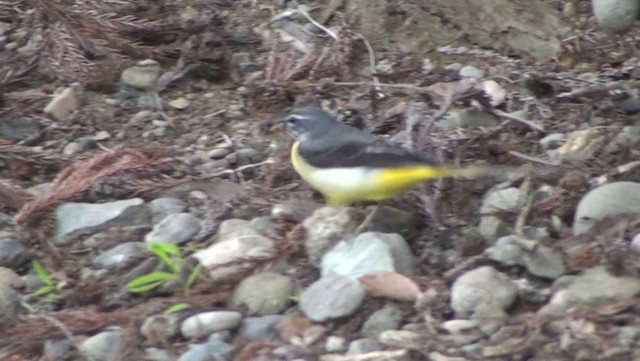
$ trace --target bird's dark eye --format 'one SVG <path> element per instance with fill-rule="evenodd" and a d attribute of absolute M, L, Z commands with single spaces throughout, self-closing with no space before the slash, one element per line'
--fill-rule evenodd
<path fill-rule="evenodd" d="M 298 123 L 300 119 L 300 118 L 297 117 L 293 115 L 290 115 L 290 116 L 286 118 L 286 123 L 292 125 L 294 125 Z"/>

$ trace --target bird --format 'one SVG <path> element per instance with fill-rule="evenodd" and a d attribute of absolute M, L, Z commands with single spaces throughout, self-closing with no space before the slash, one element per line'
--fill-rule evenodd
<path fill-rule="evenodd" d="M 395 197 L 419 183 L 440 178 L 463 177 L 473 177 L 492 172 L 491 168 L 479 167 L 458 168 L 438 165 L 423 156 L 376 136 L 338 121 L 335 117 L 319 107 L 303 107 L 294 109 L 282 119 L 295 139 L 291 148 L 290 161 L 298 175 L 324 196 L 327 204 L 346 206 L 359 201 L 368 201 L 381 202 Z"/>

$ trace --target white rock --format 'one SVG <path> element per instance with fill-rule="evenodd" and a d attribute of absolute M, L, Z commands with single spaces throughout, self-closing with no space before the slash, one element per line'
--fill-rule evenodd
<path fill-rule="evenodd" d="M 640 213 L 640 183 L 628 182 L 615 182 L 601 186 L 590 191 L 582 198 L 577 207 L 574 218 L 573 230 L 574 234 L 581 234 L 586 232 L 598 221 L 610 216 L 626 213 Z"/>
<path fill-rule="evenodd" d="M 242 319 L 242 315 L 238 312 L 232 311 L 211 311 L 202 313 L 189 317 L 182 322 L 180 329 L 182 335 L 186 338 L 192 339 L 209 335 L 215 332 L 236 328 L 240 323 Z"/>
<path fill-rule="evenodd" d="M 74 83 L 55 96 L 47 105 L 44 109 L 44 113 L 49 115 L 59 121 L 66 119 L 76 111 L 79 107 L 79 97 L 82 89 L 80 83 Z"/>

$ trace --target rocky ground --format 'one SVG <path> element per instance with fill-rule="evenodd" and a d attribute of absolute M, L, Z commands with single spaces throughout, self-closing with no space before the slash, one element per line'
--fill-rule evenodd
<path fill-rule="evenodd" d="M 35 9 L 29 1 L 0 5 L 0 360 L 325 360 L 434 360 L 638 360 L 640 335 L 640 178 L 637 147 L 640 143 L 637 52 L 630 43 L 636 30 L 613 39 L 599 30 L 588 1 L 304 1 L 225 1 L 105 2 L 41 0 Z M 362 223 L 374 206 L 332 207 L 298 178 L 288 163 L 289 137 L 275 122 L 289 107 L 319 104 L 350 124 L 401 143 L 444 164 L 500 165 L 494 177 L 433 181 L 379 206 L 370 223 Z"/>

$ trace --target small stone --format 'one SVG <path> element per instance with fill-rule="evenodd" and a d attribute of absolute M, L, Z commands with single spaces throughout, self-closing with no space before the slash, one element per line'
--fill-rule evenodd
<path fill-rule="evenodd" d="M 325 342 L 325 350 L 328 352 L 342 352 L 346 350 L 346 341 L 344 338 L 335 336 L 328 336 Z"/>
<path fill-rule="evenodd" d="M 153 343 L 165 343 L 179 334 L 179 324 L 177 314 L 163 314 L 161 315 L 156 315 L 148 317 L 145 319 L 140 329 L 141 334 L 145 336 L 146 339 Z"/>
<path fill-rule="evenodd" d="M 187 108 L 190 104 L 190 101 L 184 98 L 180 97 L 180 98 L 175 99 L 168 102 L 168 105 L 175 109 L 179 110 L 183 110 Z"/>
<path fill-rule="evenodd" d="M 0 267 L 0 285 L 6 285 L 14 289 L 20 289 L 25 287 L 26 285 L 23 279 L 12 269 L 4 267 Z"/>
<path fill-rule="evenodd" d="M 557 278 L 564 274 L 566 270 L 564 264 L 563 257 L 553 249 L 534 242 L 534 246 L 530 249 L 524 248 L 516 236 L 501 237 L 497 242 L 495 246 L 490 247 L 485 250 L 484 255 L 488 258 L 508 266 L 518 265 L 526 268 L 529 273 L 541 277 L 553 279 Z"/>
<path fill-rule="evenodd" d="M 552 150 L 557 148 L 561 146 L 566 140 L 566 135 L 561 133 L 552 133 L 539 140 L 539 144 L 542 150 Z"/>
<path fill-rule="evenodd" d="M 119 351 L 123 346 L 123 337 L 120 330 L 115 330 L 113 331 L 107 331 L 99 333 L 86 339 L 80 346 L 80 351 L 90 359 L 97 361 L 109 361 L 114 359 L 118 355 Z"/>
<path fill-rule="evenodd" d="M 74 83 L 55 96 L 47 105 L 44 109 L 44 113 L 49 115 L 56 120 L 61 121 L 66 119 L 74 113 L 78 109 L 80 104 L 78 98 L 81 94 L 82 88 L 79 83 Z"/>
<path fill-rule="evenodd" d="M 285 316 L 279 315 L 266 315 L 268 316 L 256 317 L 250 317 L 244 318 L 238 332 L 242 336 L 251 341 L 257 341 L 263 339 L 273 339 L 277 336 L 276 325 L 285 318 Z"/>
<path fill-rule="evenodd" d="M 161 109 L 161 105 L 160 101 L 158 97 L 151 94 L 143 94 L 139 96 L 138 96 L 136 100 L 136 105 L 138 108 L 145 109 L 155 109 L 153 110 Z"/>
<path fill-rule="evenodd" d="M 640 3 L 636 0 L 592 0 L 592 6 L 594 15 L 599 26 L 606 32 L 612 34 L 619 34 L 629 31 L 633 26 L 637 19 L 637 15 L 640 10 Z"/>
<path fill-rule="evenodd" d="M 210 276 L 214 279 L 222 279 L 242 270 L 244 266 L 233 263 L 240 259 L 246 260 L 254 258 L 261 259 L 272 257 L 275 251 L 275 243 L 270 239 L 258 234 L 254 231 L 252 234 L 221 240 L 205 249 L 197 251 L 193 255 L 200 263 L 203 267 L 211 269 Z"/>
<path fill-rule="evenodd" d="M 221 148 L 216 148 L 211 150 L 207 152 L 207 156 L 212 159 L 221 159 L 225 157 L 230 154 L 232 150 L 226 147 L 219 147 Z"/>
<path fill-rule="evenodd" d="M 180 327 L 181 334 L 186 338 L 191 339 L 207 336 L 215 332 L 232 329 L 236 328 L 240 323 L 242 319 L 242 315 L 238 312 L 232 311 L 212 311 L 202 313 L 189 317 L 183 321 Z"/>
<path fill-rule="evenodd" d="M 476 67 L 467 65 L 468 66 L 463 66 L 459 71 L 458 73 L 460 77 L 467 78 L 475 78 L 479 79 L 484 77 L 486 72 Z"/>
<path fill-rule="evenodd" d="M 13 325 L 18 315 L 18 296 L 16 292 L 9 286 L 4 284 L 0 284 L 0 331 L 5 331 Z"/>
<path fill-rule="evenodd" d="M 150 89 L 155 87 L 156 81 L 161 73 L 161 66 L 157 61 L 150 59 L 139 61 L 136 65 L 135 65 L 124 70 L 121 75 L 120 82 L 131 87 L 139 89 Z"/>
<path fill-rule="evenodd" d="M 121 243 L 107 251 L 103 252 L 91 261 L 91 265 L 96 268 L 112 270 L 122 268 L 142 259 L 145 255 L 149 254 L 147 245 L 142 242 L 128 242 L 124 243 Z"/>
<path fill-rule="evenodd" d="M 177 361 L 210 361 L 215 360 L 226 361 L 231 359 L 230 357 L 233 352 L 235 347 L 219 339 L 210 339 L 207 343 L 191 345 L 189 350 L 182 354 Z"/>
<path fill-rule="evenodd" d="M 62 204 L 56 208 L 55 214 L 57 222 L 56 238 L 59 243 L 66 237 L 71 235 L 76 232 L 80 232 L 84 230 L 90 230 L 96 232 L 110 225 L 118 224 L 123 226 L 140 224 L 141 220 L 133 215 L 139 214 L 142 210 L 144 202 L 141 198 L 135 198 L 133 199 L 109 202 L 97 204 L 68 202 Z"/>
<path fill-rule="evenodd" d="M 48 340 L 44 343 L 43 350 L 43 360 L 73 360 L 76 352 L 74 345 L 69 340 L 65 339 L 58 339 L 56 340 Z"/>
<path fill-rule="evenodd" d="M 415 261 L 407 242 L 399 235 L 374 232 L 368 232 L 359 235 L 355 240 L 339 243 L 322 257 L 321 266 L 322 275 L 326 275 L 332 272 L 356 280 L 361 276 L 386 271 L 390 271 L 402 273 L 409 273 L 413 271 Z"/>
<path fill-rule="evenodd" d="M 256 274 L 243 280 L 234 291 L 230 303 L 232 307 L 246 307 L 250 314 L 256 314 L 261 316 L 279 313 L 289 306 L 295 291 L 295 287 L 290 278 L 274 273 L 266 272 Z"/>
<path fill-rule="evenodd" d="M 81 152 L 83 150 L 82 149 L 81 145 L 75 142 L 71 142 L 66 145 L 63 149 L 63 155 L 68 156 L 70 156 Z"/>
<path fill-rule="evenodd" d="M 343 239 L 344 235 L 353 234 L 364 218 L 364 216 L 351 207 L 330 206 L 326 206 L 316 210 L 310 217 L 304 220 L 303 225 L 307 234 L 305 241 L 305 250 L 310 259 L 313 263 L 317 263 L 326 252 Z"/>
<path fill-rule="evenodd" d="M 633 115 L 640 113 L 640 99 L 639 99 L 635 97 L 629 97 L 623 101 L 618 104 L 617 105 L 618 109 L 624 113 L 625 114 L 630 116 Z"/>
<path fill-rule="evenodd" d="M 395 307 L 387 306 L 373 313 L 365 322 L 361 330 L 361 334 L 366 337 L 375 338 L 384 331 L 391 330 L 395 330 L 399 328 L 404 317 L 401 310 Z"/>
<path fill-rule="evenodd" d="M 154 220 L 161 220 L 167 216 L 171 214 L 181 213 L 187 209 L 187 204 L 181 200 L 177 198 L 165 197 L 157 198 L 149 202 L 148 206 Z"/>
<path fill-rule="evenodd" d="M 550 303 L 553 304 L 558 303 L 570 305 L 578 304 L 583 306 L 596 307 L 607 304 L 625 301 L 637 296 L 640 292 L 640 279 L 633 277 L 618 277 L 611 275 L 604 265 L 585 270 L 582 274 L 572 279 L 572 283 L 565 289 L 555 293 Z M 606 284 L 606 288 L 601 286 Z"/>
<path fill-rule="evenodd" d="M 383 345 L 378 342 L 378 341 L 367 338 L 362 339 L 357 339 L 351 342 L 348 349 L 347 354 L 352 355 L 364 354 L 379 351 L 383 349 Z"/>
<path fill-rule="evenodd" d="M 302 311 L 311 319 L 318 322 L 350 315 L 358 309 L 364 299 L 364 291 L 359 283 L 348 278 L 333 274 L 324 276 L 304 290 L 300 296 L 299 306 Z"/>
<path fill-rule="evenodd" d="M 505 310 L 511 306 L 516 300 L 518 292 L 517 286 L 504 274 L 499 272 L 493 268 L 488 266 L 484 266 L 467 272 L 458 278 L 453 284 L 451 290 L 451 306 L 458 316 L 464 317 L 474 313 L 478 307 L 487 305 L 495 307 L 501 310 Z"/>
<path fill-rule="evenodd" d="M 460 334 L 473 329 L 478 326 L 478 320 L 455 319 L 456 320 L 449 320 L 442 323 L 441 327 L 451 334 Z"/>
<path fill-rule="evenodd" d="M 586 232 L 598 221 L 610 216 L 627 213 L 640 213 L 640 183 L 628 182 L 614 182 L 596 188 L 587 193 L 580 201 L 577 207 L 574 218 L 573 230 L 574 234 L 582 234 Z"/>
<path fill-rule="evenodd" d="M 298 223 L 309 217 L 315 211 L 322 206 L 318 203 L 311 200 L 296 199 L 292 199 L 282 203 L 278 203 L 272 206 L 271 216 L 276 219 L 298 222 Z"/>
<path fill-rule="evenodd" d="M 17 268 L 24 264 L 30 257 L 30 253 L 23 243 L 15 239 L 6 237 L 7 238 L 0 238 L 0 267 Z"/>
<path fill-rule="evenodd" d="M 153 230 L 145 236 L 145 242 L 150 243 L 171 243 L 176 245 L 180 245 L 192 239 L 200 232 L 201 226 L 201 221 L 196 217 L 188 213 L 174 213 L 166 216 L 164 219 L 154 226 Z"/>
<path fill-rule="evenodd" d="M 480 211 L 482 215 L 478 229 L 483 238 L 493 244 L 497 238 L 508 234 L 508 226 L 500 219 L 492 214 L 503 212 L 514 212 L 520 210 L 524 205 L 526 198 L 526 194 L 521 190 L 514 187 L 493 191 L 486 194 L 483 200 Z"/>
<path fill-rule="evenodd" d="M 0 139 L 19 141 L 35 137 L 40 131 L 41 125 L 39 120 L 35 118 L 18 118 L 14 119 L 4 119 L 0 120 Z"/>

